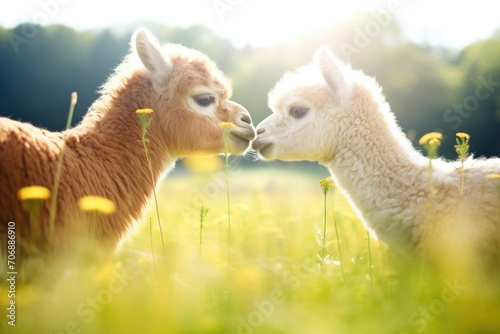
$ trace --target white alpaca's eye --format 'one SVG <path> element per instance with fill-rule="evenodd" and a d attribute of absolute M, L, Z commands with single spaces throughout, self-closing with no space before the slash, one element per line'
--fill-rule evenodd
<path fill-rule="evenodd" d="M 290 116 L 291 116 L 296 119 L 299 119 L 303 117 L 307 113 L 309 109 L 307 108 L 296 107 L 292 107 L 289 112 Z"/>
<path fill-rule="evenodd" d="M 193 96 L 194 99 L 198 105 L 205 107 L 210 105 L 215 102 L 215 98 L 213 95 L 207 94 L 203 94 L 199 95 Z"/>

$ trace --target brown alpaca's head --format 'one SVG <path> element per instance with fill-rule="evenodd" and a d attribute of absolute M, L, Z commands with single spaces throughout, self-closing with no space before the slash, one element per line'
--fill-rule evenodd
<path fill-rule="evenodd" d="M 174 44 L 161 45 L 146 29 L 139 29 L 132 37 L 133 53 L 137 55 L 144 68 L 144 73 L 150 85 L 153 104 L 144 108 L 153 107 L 158 130 L 165 139 L 165 143 L 172 155 L 179 157 L 202 153 L 207 154 L 215 154 L 223 152 L 224 146 L 223 129 L 220 124 L 224 122 L 231 122 L 235 125 L 229 129 L 228 149 L 230 153 L 239 155 L 245 152 L 249 147 L 249 142 L 255 138 L 255 132 L 250 115 L 245 108 L 229 99 L 232 93 L 230 82 L 210 59 L 204 54 L 198 51 Z"/>

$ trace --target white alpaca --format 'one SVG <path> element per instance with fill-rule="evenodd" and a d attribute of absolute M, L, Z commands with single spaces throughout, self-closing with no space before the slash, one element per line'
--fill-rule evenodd
<path fill-rule="evenodd" d="M 315 54 L 313 63 L 285 75 L 269 94 L 269 106 L 274 113 L 257 126 L 258 137 L 251 146 L 266 160 L 278 159 L 287 161 L 302 160 L 317 161 L 329 168 L 335 182 L 344 192 L 368 229 L 377 237 L 397 250 L 404 252 L 425 249 L 438 249 L 447 245 L 455 245 L 454 250 L 462 249 L 467 243 L 486 248 L 490 251 L 497 248 L 500 234 L 500 216 L 499 193 L 494 180 L 486 179 L 488 174 L 500 172 L 500 159 L 468 159 L 465 166 L 464 196 L 460 197 L 460 163 L 437 160 L 433 161 L 432 183 L 438 192 L 434 196 L 430 195 L 428 177 L 428 160 L 420 152 L 416 151 L 399 127 L 376 81 L 359 71 L 353 70 L 330 53 L 327 48 L 320 48 Z"/>

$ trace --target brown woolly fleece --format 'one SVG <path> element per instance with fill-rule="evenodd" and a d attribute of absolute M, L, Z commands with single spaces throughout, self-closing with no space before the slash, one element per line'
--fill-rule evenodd
<path fill-rule="evenodd" d="M 177 45 L 168 44 L 162 46 L 144 30 L 139 30 L 132 38 L 132 51 L 102 87 L 101 97 L 95 101 L 79 126 L 62 132 L 52 132 L 6 118 L 0 118 L 0 234 L 5 239 L 8 222 L 15 222 L 18 244 L 26 254 L 31 243 L 37 243 L 42 252 L 55 252 L 66 251 L 76 236 L 93 240 L 107 248 L 114 249 L 127 232 L 141 217 L 162 175 L 172 168 L 177 158 L 201 151 L 215 154 L 223 151 L 223 136 L 219 122 L 228 121 L 236 123 L 231 133 L 230 152 L 239 155 L 247 149 L 254 132 L 248 112 L 241 106 L 228 100 L 231 94 L 230 84 L 212 61 L 202 53 Z M 42 231 L 41 240 L 34 240 L 28 213 L 23 210 L 17 195 L 19 188 L 38 184 L 52 190 L 59 155 L 64 145 L 65 149 L 58 196 L 54 240 L 49 242 L 48 233 L 50 198 L 44 203 L 40 213 L 39 226 Z M 85 195 L 97 195 L 111 199 L 116 204 L 116 212 L 110 215 L 91 216 L 78 210 L 77 201 Z M 152 161 L 153 178 L 150 174 L 146 157 L 141 142 L 141 127 L 135 110 L 151 107 L 153 120 L 147 131 L 148 146 Z M 204 115 L 191 108 L 193 90 L 200 91 L 200 87 L 215 96 L 213 115 Z"/>

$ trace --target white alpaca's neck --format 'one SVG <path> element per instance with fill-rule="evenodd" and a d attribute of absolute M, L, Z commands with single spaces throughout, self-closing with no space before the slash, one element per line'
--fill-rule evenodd
<path fill-rule="evenodd" d="M 369 229 L 373 230 L 379 238 L 391 244 L 404 244 L 410 235 L 407 230 L 418 211 L 414 206 L 416 198 L 426 191 L 425 166 L 422 162 L 425 158 L 414 149 L 409 141 L 397 125 L 385 101 L 372 98 L 367 101 L 366 95 L 353 99 L 353 108 L 346 117 L 345 127 L 341 133 L 335 135 L 336 141 L 340 141 L 333 160 L 325 165 L 329 168 L 335 181 L 345 192 L 351 203 L 361 216 Z"/>

